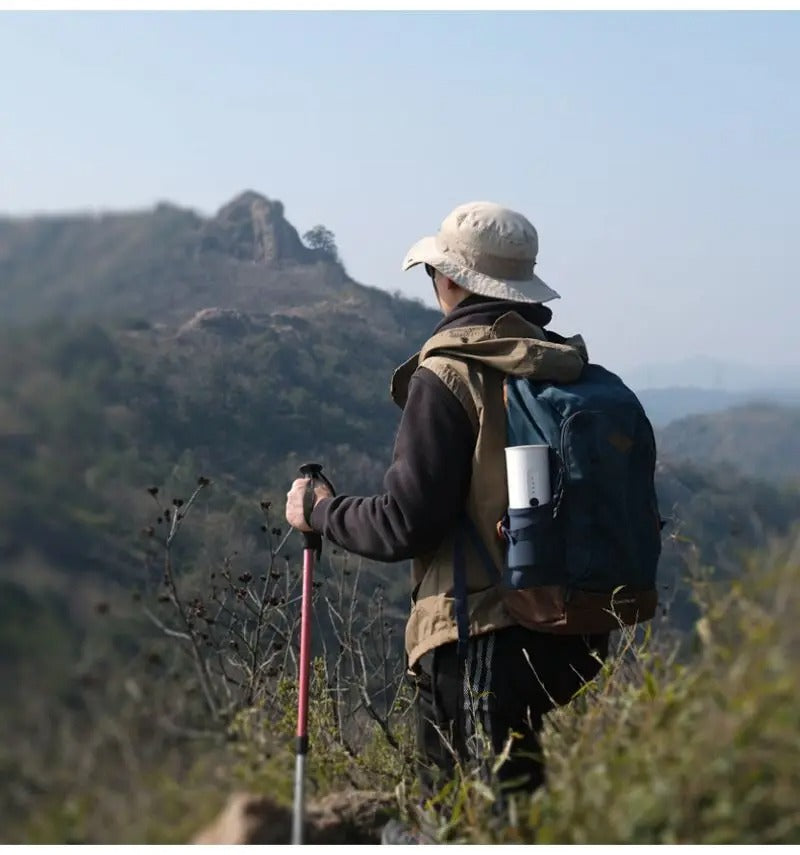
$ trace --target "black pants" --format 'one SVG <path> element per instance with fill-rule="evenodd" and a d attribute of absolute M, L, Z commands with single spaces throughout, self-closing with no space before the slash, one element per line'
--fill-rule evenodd
<path fill-rule="evenodd" d="M 608 652 L 608 635 L 560 636 L 532 631 L 520 626 L 513 626 L 470 639 L 465 659 L 459 663 L 456 643 L 440 646 L 421 658 L 414 681 L 417 687 L 417 731 L 418 773 L 424 798 L 430 798 L 454 774 L 456 755 L 462 763 L 478 762 L 491 751 L 496 755 L 502 752 L 512 730 L 522 735 L 512 743 L 510 755 L 499 769 L 498 776 L 503 792 L 533 791 L 545 781 L 539 738 L 544 715 L 555 706 L 567 703 L 583 683 L 593 678 L 601 667 L 596 657 L 604 660 Z"/>

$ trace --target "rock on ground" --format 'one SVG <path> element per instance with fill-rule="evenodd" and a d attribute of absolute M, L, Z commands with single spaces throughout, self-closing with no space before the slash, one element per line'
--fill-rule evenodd
<path fill-rule="evenodd" d="M 376 791 L 351 791 L 331 794 L 318 801 L 308 803 L 306 815 L 306 841 L 310 844 L 363 844 L 379 842 L 381 828 L 396 810 L 396 801 L 393 794 Z M 232 795 L 224 809 L 212 823 L 196 835 L 191 843 L 198 844 L 288 844 L 291 836 L 291 808 L 278 804 L 269 797 L 241 792 Z"/>

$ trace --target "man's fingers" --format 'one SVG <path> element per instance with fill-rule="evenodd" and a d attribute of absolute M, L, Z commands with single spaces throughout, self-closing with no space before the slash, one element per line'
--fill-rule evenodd
<path fill-rule="evenodd" d="M 287 493 L 287 497 L 291 495 L 293 491 L 295 491 L 301 488 L 304 489 L 309 479 L 305 478 L 299 478 L 294 480 L 289 491 Z"/>

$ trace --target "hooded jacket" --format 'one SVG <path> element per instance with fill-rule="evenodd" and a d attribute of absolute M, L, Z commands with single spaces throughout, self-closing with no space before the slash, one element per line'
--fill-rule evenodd
<path fill-rule="evenodd" d="M 582 338 L 565 339 L 543 329 L 552 316 L 550 310 L 540 304 L 521 304 L 470 297 L 439 324 L 422 349 L 393 373 L 391 395 L 403 411 L 391 465 L 384 479 L 385 493 L 370 497 L 341 496 L 317 502 L 310 519 L 313 528 L 341 547 L 360 555 L 388 562 L 412 558 L 412 609 L 406 630 L 406 649 L 410 667 L 428 650 L 458 638 L 453 609 L 453 548 L 461 514 L 468 513 L 499 567 L 502 560 L 501 544 L 496 535 L 496 524 L 507 508 L 507 490 L 503 452 L 506 437 L 505 412 L 502 395 L 503 376 L 510 374 L 567 382 L 578 377 L 587 358 Z M 501 603 L 499 595 L 478 558 L 468 547 L 465 551 L 471 635 L 479 635 L 514 623 Z"/>

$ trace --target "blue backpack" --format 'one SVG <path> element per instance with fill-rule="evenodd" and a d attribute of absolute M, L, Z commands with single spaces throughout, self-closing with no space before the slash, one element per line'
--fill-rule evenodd
<path fill-rule="evenodd" d="M 498 569 L 470 520 L 464 525 L 473 545 L 501 590 L 506 608 L 517 622 L 533 629 L 566 634 L 600 633 L 653 618 L 657 604 L 656 575 L 661 548 L 661 521 L 654 483 L 656 451 L 653 429 L 638 398 L 616 375 L 597 364 L 588 363 L 576 382 L 559 384 L 509 376 L 505 380 L 507 446 L 543 444 L 549 445 L 552 500 L 546 504 L 508 510 L 499 527 L 506 544 L 505 567 Z M 460 642 L 464 643 L 468 627 L 463 560 L 456 560 L 454 590 Z"/>

